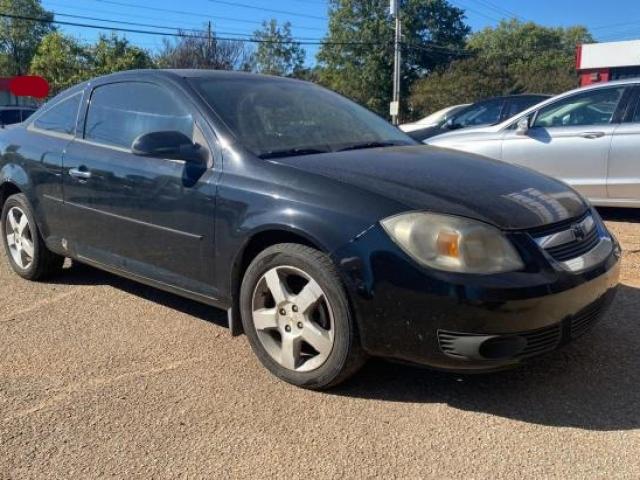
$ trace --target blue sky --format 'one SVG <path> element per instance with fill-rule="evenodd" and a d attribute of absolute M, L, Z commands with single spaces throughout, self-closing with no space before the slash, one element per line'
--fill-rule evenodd
<path fill-rule="evenodd" d="M 312 41 L 323 38 L 327 24 L 327 0 L 183 0 L 179 2 L 170 0 L 41 0 L 46 9 L 58 13 L 57 20 L 106 26 L 102 32 L 109 32 L 108 23 L 73 17 L 82 16 L 163 27 L 190 29 L 199 28 L 210 19 L 220 36 L 231 37 L 251 34 L 263 20 L 274 18 L 282 22 L 291 21 L 294 36 Z M 515 16 L 549 26 L 564 26 L 582 24 L 590 28 L 598 40 L 605 41 L 632 39 L 640 39 L 640 0 L 532 0 L 452 0 L 451 3 L 466 10 L 467 21 L 475 31 L 497 23 L 501 19 Z M 162 36 L 127 33 L 126 37 L 139 46 L 155 51 L 162 45 Z M 61 25 L 62 30 L 88 42 L 94 41 L 101 30 Z M 313 64 L 316 46 L 307 46 L 307 64 Z M 127 28 L 160 31 L 168 31 L 150 26 L 122 25 Z"/>

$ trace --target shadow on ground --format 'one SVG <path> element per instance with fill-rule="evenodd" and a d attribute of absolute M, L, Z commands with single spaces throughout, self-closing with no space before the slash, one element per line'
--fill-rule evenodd
<path fill-rule="evenodd" d="M 380 401 L 414 403 L 444 403 L 461 410 L 485 413 L 536 424 L 604 431 L 640 429 L 640 313 L 640 289 L 622 285 L 609 311 L 593 331 L 561 350 L 514 370 L 484 375 L 459 375 L 373 360 L 349 382 L 327 393 L 327 395 L 355 397 Z M 57 279 L 56 283 L 83 285 L 107 285 L 220 326 L 226 326 L 226 313 L 216 309 L 76 263 Z M 248 347 L 245 355 L 252 355 Z"/>
<path fill-rule="evenodd" d="M 121 290 L 149 301 L 155 302 L 164 306 L 220 326 L 227 327 L 228 321 L 226 312 L 207 305 L 186 299 L 182 297 L 153 288 L 125 278 L 114 275 L 80 263 L 75 262 L 65 269 L 64 274 L 49 281 L 53 284 L 78 285 L 87 286 L 96 285 L 107 285 Z"/>
<path fill-rule="evenodd" d="M 620 208 L 602 207 L 598 207 L 597 209 L 602 218 L 606 221 L 628 222 L 631 223 L 640 223 L 640 209 L 634 208 Z"/>

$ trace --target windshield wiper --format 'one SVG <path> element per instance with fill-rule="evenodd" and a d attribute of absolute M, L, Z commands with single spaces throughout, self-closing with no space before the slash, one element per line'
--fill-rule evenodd
<path fill-rule="evenodd" d="M 258 154 L 259 158 L 264 159 L 280 158 L 294 156 L 308 155 L 325 153 L 329 153 L 331 150 L 316 148 L 292 148 L 290 149 L 276 150 L 263 153 L 259 155 Z"/>
<path fill-rule="evenodd" d="M 374 148 L 380 148 L 384 147 L 397 146 L 401 144 L 394 142 L 364 142 L 362 143 L 354 144 L 338 149 L 339 152 L 353 150 L 365 149 Z"/>

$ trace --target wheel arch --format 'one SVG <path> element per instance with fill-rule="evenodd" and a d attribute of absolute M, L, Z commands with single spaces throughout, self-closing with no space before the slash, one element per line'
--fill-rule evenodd
<path fill-rule="evenodd" d="M 13 195 L 22 193 L 22 190 L 14 183 L 10 181 L 5 180 L 0 183 L 0 211 L 4 206 L 5 202 Z"/>
<path fill-rule="evenodd" d="M 229 322 L 231 333 L 234 337 L 243 333 L 240 319 L 239 296 L 241 283 L 247 268 L 260 252 L 274 245 L 282 243 L 292 243 L 304 245 L 326 253 L 329 253 L 318 240 L 311 237 L 305 232 L 283 225 L 271 225 L 248 235 L 246 241 L 237 253 L 233 263 L 230 288 L 232 305 L 229 314 Z"/>

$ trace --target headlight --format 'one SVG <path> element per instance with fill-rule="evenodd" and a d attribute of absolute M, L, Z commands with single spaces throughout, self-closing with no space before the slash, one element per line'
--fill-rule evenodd
<path fill-rule="evenodd" d="M 381 221 L 383 227 L 394 241 L 409 255 L 418 262 L 432 268 L 446 271 L 479 274 L 488 274 L 520 270 L 524 265 L 518 253 L 501 231 L 487 224 L 461 217 L 420 212 L 415 212 L 393 216 Z"/>

